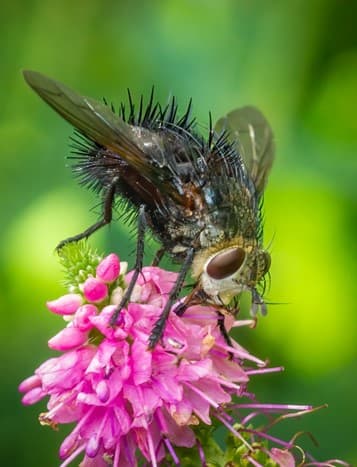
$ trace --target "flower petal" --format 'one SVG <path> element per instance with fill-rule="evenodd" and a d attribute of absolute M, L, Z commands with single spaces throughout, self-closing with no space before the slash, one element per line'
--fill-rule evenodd
<path fill-rule="evenodd" d="M 96 306 L 92 304 L 86 304 L 81 306 L 80 306 L 76 312 L 73 321 L 73 325 L 78 328 L 82 331 L 87 331 L 94 327 L 90 319 L 92 317 L 96 316 L 98 312 L 98 310 Z"/>

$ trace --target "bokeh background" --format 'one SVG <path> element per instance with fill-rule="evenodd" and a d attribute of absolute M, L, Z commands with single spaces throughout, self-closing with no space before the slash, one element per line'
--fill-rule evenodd
<path fill-rule="evenodd" d="M 24 83 L 20 69 L 31 68 L 52 76 L 87 95 L 119 102 L 126 97 L 126 88 L 130 87 L 134 95 L 147 94 L 154 83 L 161 103 L 174 93 L 184 107 L 191 95 L 194 100 L 194 109 L 204 131 L 210 109 L 215 119 L 238 105 L 255 104 L 266 114 L 276 133 L 277 156 L 265 198 L 265 240 L 272 252 L 272 282 L 266 300 L 281 303 L 270 306 L 268 316 L 260 320 L 257 329 L 242 332 L 240 340 L 259 356 L 285 368 L 285 374 L 266 376 L 253 386 L 262 401 L 321 404 L 328 403 L 329 408 L 279 427 L 287 439 L 299 429 L 312 432 L 320 444 L 317 450 L 305 435 L 305 446 L 320 459 L 339 457 L 357 465 L 356 417 L 356 337 L 357 308 L 355 295 L 357 200 L 357 44 L 355 24 L 357 5 L 353 0 L 269 1 L 245 0 L 61 1 L 1 1 L 0 30 L 0 126 L 1 240 L 0 247 L 1 365 L 1 464 L 16 466 L 58 466 L 57 449 L 66 430 L 56 433 L 38 424 L 37 415 L 46 408 L 44 404 L 22 408 L 16 386 L 50 355 L 45 343 L 62 325 L 62 321 L 46 311 L 44 302 L 62 293 L 61 272 L 53 250 L 59 240 L 82 230 L 96 220 L 94 196 L 77 186 L 65 162 L 71 128 L 38 99 Z M 91 242 L 103 251 L 117 250 L 124 259 L 130 255 L 134 245 L 126 226 L 114 224 L 91 238 Z"/>

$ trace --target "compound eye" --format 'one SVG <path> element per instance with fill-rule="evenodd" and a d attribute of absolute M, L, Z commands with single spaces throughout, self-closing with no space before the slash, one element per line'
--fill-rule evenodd
<path fill-rule="evenodd" d="M 212 278 L 218 280 L 223 279 L 231 275 L 235 272 L 239 270 L 243 263 L 245 258 L 245 251 L 241 248 L 232 248 L 214 256 L 208 264 L 206 270 L 207 274 Z"/>

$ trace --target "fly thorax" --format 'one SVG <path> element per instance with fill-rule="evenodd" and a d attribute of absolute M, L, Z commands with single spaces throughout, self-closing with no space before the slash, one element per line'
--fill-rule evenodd
<path fill-rule="evenodd" d="M 193 275 L 199 279 L 201 287 L 208 296 L 216 303 L 222 304 L 227 304 L 231 301 L 233 297 L 245 290 L 252 290 L 267 272 L 270 266 L 270 255 L 265 251 L 252 244 L 246 244 L 241 240 L 237 245 L 230 245 L 224 248 L 213 251 L 210 249 L 201 252 L 195 259 L 193 266 Z"/>
<path fill-rule="evenodd" d="M 213 225 L 206 225 L 204 229 L 204 230 L 201 231 L 200 236 L 200 245 L 204 248 L 206 248 L 210 246 L 214 242 L 225 239 L 224 238 L 224 232 Z"/>

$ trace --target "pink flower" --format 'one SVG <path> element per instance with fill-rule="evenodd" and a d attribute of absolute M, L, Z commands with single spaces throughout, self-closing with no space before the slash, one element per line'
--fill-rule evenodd
<path fill-rule="evenodd" d="M 290 406 L 258 404 L 246 390 L 251 374 L 280 371 L 280 368 L 267 368 L 264 362 L 253 356 L 234 341 L 228 347 L 217 323 L 217 314 L 213 308 L 199 305 L 189 307 L 182 318 L 171 312 L 161 342 L 150 352 L 147 347 L 149 335 L 166 302 L 177 275 L 155 267 L 144 267 L 136 285 L 136 301 L 122 309 L 115 329 L 109 324 L 115 305 L 111 305 L 111 298 L 117 294 L 124 277 L 119 277 L 119 259 L 114 255 L 108 255 L 96 268 L 96 277 L 84 278 L 84 286 L 78 287 L 82 294 L 70 294 L 49 303 L 49 309 L 55 313 L 71 314 L 71 322 L 48 342 L 50 347 L 64 353 L 40 365 L 35 374 L 20 384 L 24 404 L 32 404 L 48 396 L 47 412 L 40 415 L 40 422 L 54 427 L 64 423 L 76 423 L 75 427 L 59 447 L 63 467 L 69 465 L 76 456 L 83 452 L 82 467 L 119 466 L 137 466 L 141 458 L 156 466 L 169 454 L 175 463 L 179 463 L 177 452 L 182 448 L 193 448 L 199 462 L 205 464 L 205 456 L 197 430 L 210 428 L 214 419 L 226 426 L 246 459 L 258 465 L 254 453 L 258 452 L 281 466 L 294 466 L 294 457 L 288 452 L 294 445 L 276 440 L 280 448 L 265 449 L 268 434 L 250 428 L 253 418 L 259 414 L 269 414 L 269 425 L 273 412 L 310 411 L 310 406 Z M 232 317 L 226 317 L 226 327 L 240 326 Z M 231 414 L 243 413 L 247 408 L 250 413 L 235 420 Z M 238 432 L 233 424 L 238 420 L 241 427 Z M 83 304 L 85 300 L 98 304 Z M 132 273 L 126 276 L 127 283 Z"/>

